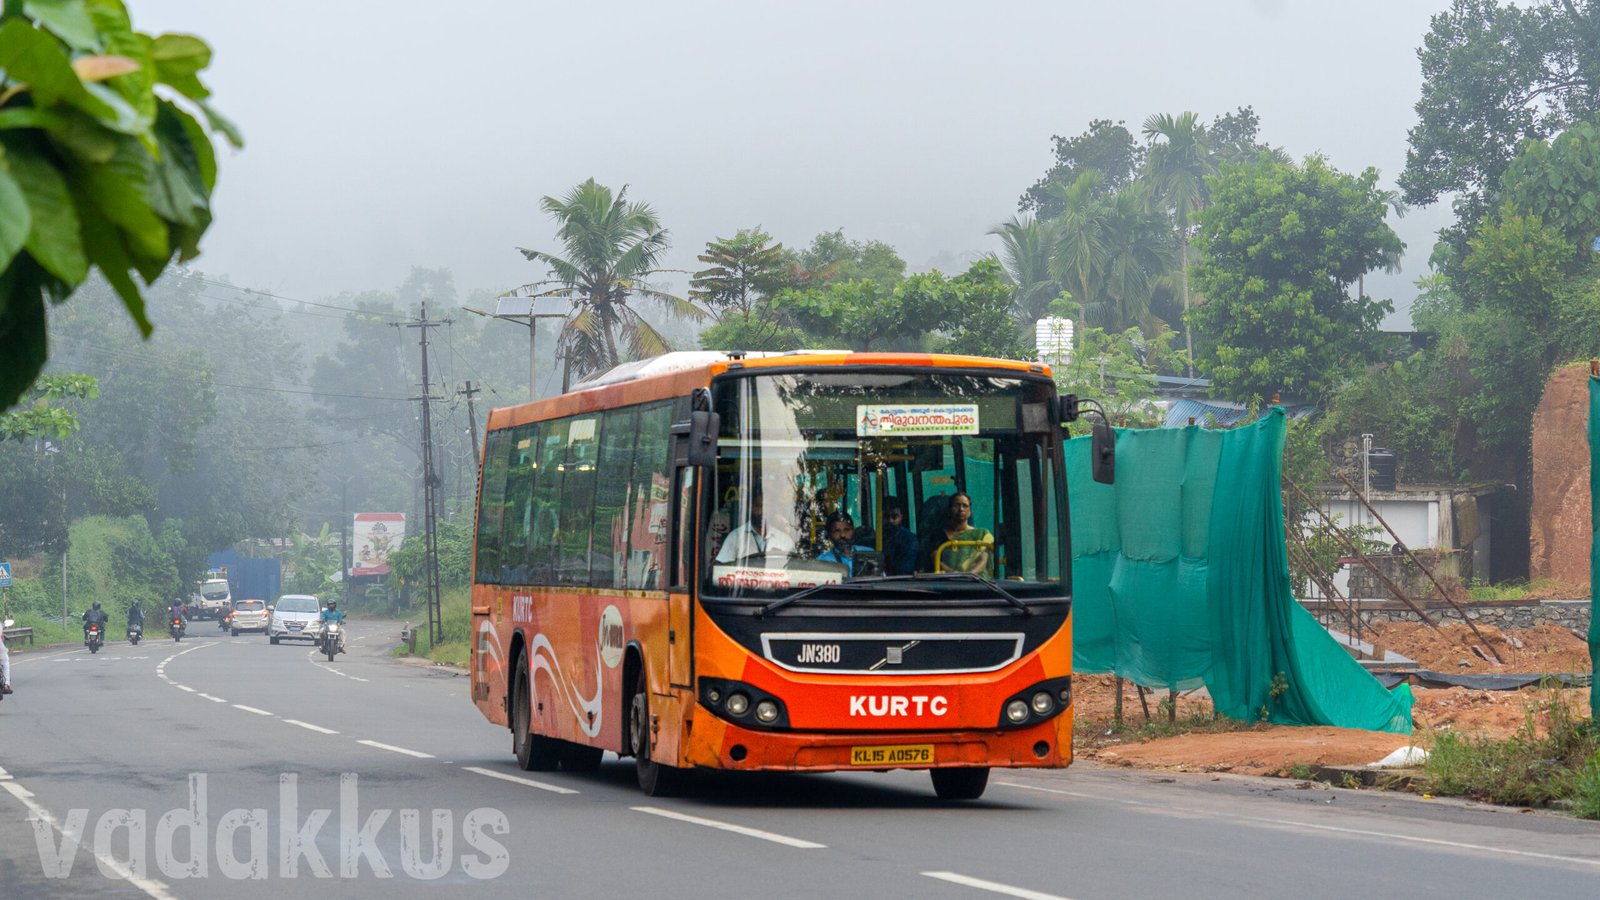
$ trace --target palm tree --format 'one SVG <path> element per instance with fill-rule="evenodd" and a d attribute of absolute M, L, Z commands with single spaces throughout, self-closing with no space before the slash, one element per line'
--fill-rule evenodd
<path fill-rule="evenodd" d="M 524 292 L 569 299 L 573 306 L 557 342 L 569 371 L 580 377 L 613 367 L 622 360 L 619 344 L 631 360 L 666 353 L 671 346 L 628 302 L 635 296 L 662 302 L 670 314 L 700 321 L 706 311 L 689 301 L 651 287 L 642 280 L 661 271 L 657 262 L 670 245 L 667 234 L 650 204 L 626 201 L 626 185 L 615 194 L 592 178 L 575 187 L 562 198 L 543 196 L 539 206 L 559 222 L 557 235 L 565 256 L 519 247 L 528 260 L 548 264 L 550 279 L 523 287 Z M 556 288 L 538 290 L 549 283 Z"/>
<path fill-rule="evenodd" d="M 1107 205 L 1094 193 L 1103 178 L 1098 171 L 1090 169 L 1083 172 L 1069 186 L 1054 182 L 1049 188 L 1063 205 L 1061 213 L 1053 222 L 1054 250 L 1051 261 L 1051 272 L 1062 289 L 1069 291 L 1087 312 L 1091 306 L 1101 302 L 1100 289 L 1104 255 L 1103 228 Z"/>
<path fill-rule="evenodd" d="M 1152 213 L 1145 190 L 1137 183 L 1106 199 L 1101 231 L 1103 275 L 1101 279 L 1103 292 L 1098 319 L 1110 330 L 1119 331 L 1135 325 L 1150 331 L 1153 327 L 1150 318 L 1151 301 L 1159 279 L 1173 268 L 1170 238 L 1162 216 Z"/>
<path fill-rule="evenodd" d="M 1014 215 L 1009 221 L 990 229 L 989 234 L 998 236 L 1002 244 L 1001 263 L 1016 290 L 1014 304 L 1016 312 L 1030 325 L 1046 314 L 1049 303 L 1061 294 L 1061 285 L 1051 272 L 1051 260 L 1055 242 L 1054 229 L 1051 222 L 1039 220 L 1031 216 L 1020 219 Z"/>
<path fill-rule="evenodd" d="M 1180 295 L 1184 312 L 1185 347 L 1191 358 L 1193 354 L 1192 336 L 1187 314 L 1189 309 L 1188 246 L 1190 229 L 1194 219 L 1209 200 L 1204 178 L 1217 174 L 1218 168 L 1206 140 L 1205 130 L 1194 112 L 1186 112 L 1175 118 L 1168 114 L 1153 115 L 1143 122 L 1143 134 L 1153 142 L 1146 160 L 1146 176 L 1152 183 L 1154 199 L 1171 212 L 1176 229 L 1179 249 Z"/>

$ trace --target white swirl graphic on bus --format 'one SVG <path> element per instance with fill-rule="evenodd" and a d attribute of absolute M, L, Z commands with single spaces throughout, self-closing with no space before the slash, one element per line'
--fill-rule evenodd
<path fill-rule="evenodd" d="M 598 736 L 603 718 L 603 705 L 601 701 L 603 686 L 601 661 L 597 659 L 595 663 L 596 695 L 585 700 L 567 680 L 561 670 L 552 644 L 541 632 L 532 637 L 530 652 L 531 658 L 530 667 L 535 674 L 542 669 L 551 679 L 557 693 L 567 701 L 584 733 L 591 737 Z"/>

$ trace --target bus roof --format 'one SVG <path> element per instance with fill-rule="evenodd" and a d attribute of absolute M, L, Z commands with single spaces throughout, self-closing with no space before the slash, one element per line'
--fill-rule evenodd
<path fill-rule="evenodd" d="M 843 350 L 799 350 L 782 352 L 678 351 L 620 365 L 579 383 L 568 393 L 511 407 L 491 409 L 487 428 L 491 430 L 537 421 L 687 395 L 696 387 L 708 386 L 712 378 L 733 369 L 755 369 L 796 367 L 893 366 L 1009 369 L 1020 373 L 1049 374 L 1049 366 L 1036 362 L 970 356 L 918 353 L 858 352 Z"/>

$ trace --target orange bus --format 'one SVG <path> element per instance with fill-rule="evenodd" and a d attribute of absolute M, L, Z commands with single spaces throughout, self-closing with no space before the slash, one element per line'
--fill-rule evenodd
<path fill-rule="evenodd" d="M 1077 411 L 1039 364 L 957 356 L 809 351 L 785 354 L 674 353 L 618 367 L 561 396 L 489 413 L 473 554 L 471 696 L 487 719 L 510 728 L 516 760 L 525 770 L 595 770 L 605 750 L 635 759 L 640 787 L 652 796 L 677 790 L 687 769 L 797 771 L 927 769 L 940 798 L 980 797 L 992 767 L 1064 767 L 1072 758 L 1070 575 L 1062 421 Z"/>

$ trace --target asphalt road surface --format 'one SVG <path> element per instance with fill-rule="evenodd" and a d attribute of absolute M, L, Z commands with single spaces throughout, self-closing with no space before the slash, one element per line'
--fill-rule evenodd
<path fill-rule="evenodd" d="M 596 775 L 518 771 L 506 730 L 485 723 L 468 700 L 465 677 L 388 658 L 399 624 L 354 622 L 349 653 L 331 665 L 302 643 L 272 646 L 260 635 L 229 637 L 197 622 L 188 639 L 109 645 L 95 657 L 80 649 L 13 654 L 15 694 L 0 704 L 0 897 L 283 897 L 285 888 L 327 891 L 338 897 L 418 898 L 470 887 L 480 897 L 773 897 L 1062 898 L 1402 896 L 1592 898 L 1600 895 L 1600 823 L 1401 795 L 1298 787 L 1296 782 L 1209 775 L 1165 775 L 1078 764 L 1065 771 L 996 771 L 981 802 L 948 804 L 936 800 L 925 772 L 698 778 L 686 798 L 648 799 L 634 785 L 631 760 L 608 759 Z"/>

